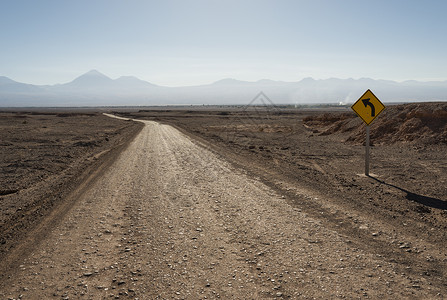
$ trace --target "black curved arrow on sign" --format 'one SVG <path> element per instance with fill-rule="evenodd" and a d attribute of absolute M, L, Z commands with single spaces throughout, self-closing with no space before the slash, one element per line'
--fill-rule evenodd
<path fill-rule="evenodd" d="M 368 99 L 362 99 L 363 105 L 364 103 L 365 109 L 368 106 L 372 107 L 371 108 L 371 117 L 374 117 L 375 115 L 375 109 L 374 105 L 370 102 L 370 98 L 366 98 Z"/>

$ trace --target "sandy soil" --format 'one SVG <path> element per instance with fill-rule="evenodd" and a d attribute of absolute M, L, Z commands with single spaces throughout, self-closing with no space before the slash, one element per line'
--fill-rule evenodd
<path fill-rule="evenodd" d="M 138 123 L 118 121 L 93 112 L 78 112 L 74 110 L 55 112 L 48 110 L 35 111 L 4 112 L 0 113 L 0 199 L 2 206 L 0 217 L 0 260 L 19 243 L 30 228 L 38 225 L 53 210 L 61 206 L 69 209 L 70 204 L 65 201 L 66 196 L 82 183 L 96 171 L 101 168 L 105 161 L 112 162 L 128 141 L 134 137 L 142 127 Z"/>
<path fill-rule="evenodd" d="M 446 103 L 440 104 L 408 105 L 387 108 L 388 112 L 372 126 L 373 143 L 371 170 L 373 177 L 362 176 L 364 169 L 364 147 L 361 142 L 350 138 L 357 129 L 352 127 L 351 131 L 333 130 L 333 124 L 307 125 L 304 120 L 313 116 L 318 119 L 327 109 L 312 110 L 270 109 L 265 111 L 249 107 L 241 107 L 230 110 L 173 111 L 143 111 L 124 115 L 155 120 L 174 125 L 195 140 L 199 140 L 211 150 L 240 168 L 244 169 L 283 195 L 287 195 L 290 204 L 303 208 L 319 217 L 324 224 L 351 237 L 359 247 L 386 257 L 391 261 L 398 261 L 402 270 L 413 269 L 414 274 L 444 274 L 446 268 L 447 226 L 447 167 L 445 159 L 446 143 L 433 141 L 432 136 L 441 136 L 445 133 L 447 118 L 441 118 L 428 124 L 439 124 L 430 128 L 423 124 L 419 129 L 419 138 L 414 138 L 418 131 L 413 129 L 411 138 L 402 138 L 389 136 L 379 142 L 380 135 L 373 133 L 385 123 L 397 129 L 405 127 L 418 119 L 400 117 L 391 121 L 396 112 L 406 112 L 418 118 L 432 112 L 439 114 L 439 109 L 446 111 Z M 349 119 L 359 127 L 363 126 L 360 120 L 354 120 L 349 108 L 332 108 L 330 113 L 337 117 L 336 122 L 346 119 L 346 114 L 350 115 Z M 312 191 L 318 195 L 314 198 L 303 198 L 296 195 L 296 189 Z M 427 254 L 429 248 L 435 255 Z M 395 129 L 396 134 L 403 132 Z M 332 127 L 330 134 L 326 131 Z"/>
<path fill-rule="evenodd" d="M 364 124 L 348 109 L 333 109 L 330 113 L 320 110 L 299 110 L 277 109 L 265 111 L 244 107 L 229 111 L 144 111 L 125 115 L 154 120 L 174 125 L 186 133 L 200 140 L 229 160 L 253 172 L 267 182 L 281 188 L 275 181 L 289 181 L 294 185 L 320 191 L 350 209 L 375 213 L 400 227 L 404 223 L 418 224 L 420 233 L 425 235 L 435 243 L 445 243 L 447 231 L 447 163 L 445 159 L 447 143 L 443 138 L 447 132 L 447 117 L 438 111 L 447 112 L 447 104 L 417 104 L 389 107 L 372 126 L 371 172 L 375 177 L 365 178 L 359 175 L 364 173 Z M 401 115 L 425 116 L 430 112 L 442 117 L 406 118 Z M 411 127 L 412 131 L 408 132 L 409 124 L 423 124 Z"/>
<path fill-rule="evenodd" d="M 132 113 L 122 115 L 158 120 L 175 125 L 180 131 L 171 126 L 148 122 L 140 133 L 116 161 L 92 176 L 97 179 L 80 186 L 67 197 L 70 207 L 56 223 L 57 209 L 29 234 L 40 239 L 24 239 L 19 247 L 30 250 L 29 255 L 16 257 L 10 252 L 2 262 L 1 298 L 37 299 L 41 298 L 84 299 L 116 298 L 161 299 L 360 298 L 402 298 L 441 299 L 447 296 L 446 263 L 446 184 L 445 145 L 387 144 L 373 146 L 373 171 L 377 176 L 369 178 L 357 175 L 363 172 L 363 146 L 346 142 L 344 133 L 320 135 L 326 128 L 308 126 L 301 120 L 321 112 L 275 111 L 237 111 L 164 111 Z"/>

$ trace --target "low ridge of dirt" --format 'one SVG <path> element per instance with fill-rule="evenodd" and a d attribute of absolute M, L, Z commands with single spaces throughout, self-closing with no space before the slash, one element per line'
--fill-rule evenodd
<path fill-rule="evenodd" d="M 447 144 L 447 103 L 418 103 L 416 104 L 395 105 L 387 107 L 371 125 L 371 142 L 381 144 L 392 144 L 402 142 L 407 142 L 413 144 L 424 145 Z M 304 124 L 313 128 L 321 135 L 328 135 L 338 133 L 345 133 L 347 136 L 346 141 L 358 144 L 365 142 L 365 130 L 361 120 L 353 113 L 333 114 L 335 113 L 325 113 L 325 114 L 309 116 L 303 119 Z"/>
<path fill-rule="evenodd" d="M 2 207 L 0 214 L 0 259 L 18 244 L 29 229 L 37 225 L 43 219 L 56 207 L 60 205 L 64 198 L 80 184 L 94 170 L 98 168 L 106 159 L 110 159 L 131 139 L 138 133 L 142 125 L 134 122 L 125 122 L 109 118 L 97 113 L 82 113 L 67 111 L 62 112 L 32 111 L 8 112 L 0 112 L 0 200 Z"/>

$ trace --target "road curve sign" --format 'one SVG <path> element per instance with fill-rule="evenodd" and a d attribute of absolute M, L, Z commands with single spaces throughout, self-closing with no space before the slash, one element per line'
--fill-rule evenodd
<path fill-rule="evenodd" d="M 366 125 L 370 125 L 374 120 L 385 108 L 384 104 L 373 94 L 371 90 L 368 89 L 350 108 L 364 121 Z"/>

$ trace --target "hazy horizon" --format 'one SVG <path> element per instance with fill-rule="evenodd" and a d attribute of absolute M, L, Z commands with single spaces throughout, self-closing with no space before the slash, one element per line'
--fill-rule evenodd
<path fill-rule="evenodd" d="M 202 84 L 183 86 L 165 86 L 161 85 L 156 82 L 152 82 L 146 81 L 133 75 L 123 75 L 115 77 L 111 77 L 96 69 L 92 69 L 88 71 L 78 75 L 70 80 L 66 82 L 49 83 L 41 84 L 35 84 L 28 82 L 21 82 L 7 76 L 0 75 L 0 77 L 5 77 L 19 83 L 29 84 L 37 86 L 50 86 L 65 85 L 70 83 L 79 78 L 92 73 L 98 73 L 107 77 L 112 80 L 116 80 L 128 78 L 132 78 L 136 79 L 162 87 L 195 87 L 205 85 L 209 85 L 225 81 L 230 81 L 246 83 L 261 83 L 264 81 L 269 81 L 277 83 L 297 83 L 301 81 L 309 79 L 317 81 L 338 80 L 351 80 L 356 81 L 363 80 L 388 81 L 399 83 L 403 83 L 411 81 L 416 81 L 421 83 L 438 82 L 446 82 L 447 80 L 405 80 L 399 81 L 395 80 L 391 80 L 380 78 L 370 78 L 366 77 L 358 78 L 336 78 L 338 77 L 322 78 L 304 77 L 298 80 L 290 81 L 277 80 L 273 78 L 263 78 L 252 80 L 243 80 L 236 78 L 221 78 L 215 81 L 202 83 Z"/>
<path fill-rule="evenodd" d="M 91 105 L 95 106 L 122 105 L 147 105 L 186 104 L 214 104 L 218 105 L 248 103 L 257 95 L 262 92 L 276 104 L 337 103 L 346 104 L 353 103 L 366 89 L 372 89 L 383 102 L 408 102 L 447 101 L 447 81 L 431 82 L 410 81 L 399 83 L 394 81 L 378 80 L 368 78 L 356 79 L 341 79 L 333 78 L 325 80 L 317 80 L 309 78 L 294 82 L 275 81 L 271 80 L 243 81 L 232 79 L 223 79 L 210 84 L 203 85 L 176 87 L 161 86 L 130 76 L 123 76 L 113 79 L 96 70 L 91 70 L 64 84 L 48 85 L 34 85 L 12 81 L 6 77 L 0 77 L 0 106 L 78 106 Z"/>
<path fill-rule="evenodd" d="M 447 9 L 447 2 L 441 1 L 322 1 L 208 1 L 204 0 L 182 1 L 135 1 L 127 2 L 114 0 L 80 1 L 50 1 L 26 2 L 6 0 L 2 2 L 0 13 L 0 37 L 4 42 L 0 50 L 0 74 L 16 81 L 37 85 L 50 85 L 66 83 L 94 68 L 109 77 L 132 76 L 161 86 L 174 87 L 205 85 L 226 78 L 255 82 L 264 79 L 289 82 L 296 82 L 308 77 L 316 79 L 341 78 L 370 78 L 401 82 L 409 80 L 428 81 L 445 81 L 447 65 L 447 42 L 443 37 L 447 28 L 444 13 Z"/>
<path fill-rule="evenodd" d="M 234 80 L 235 82 L 258 83 L 264 81 L 269 81 L 281 83 L 296 83 L 307 79 L 311 79 L 316 81 L 337 80 L 350 80 L 357 81 L 366 79 L 367 80 L 369 79 L 379 81 L 390 81 L 398 83 L 403 83 L 411 81 L 415 81 L 423 83 L 436 82 L 446 82 L 447 79 L 443 80 L 416 80 L 412 79 L 404 80 L 392 80 L 381 78 L 368 78 L 370 77 L 352 78 L 353 77 L 345 78 L 330 77 L 328 78 L 316 78 L 309 76 L 301 78 L 296 80 L 286 81 L 282 80 L 278 80 L 274 78 L 262 78 L 251 80 L 243 80 L 236 78 L 226 77 L 228 78 L 221 78 L 217 80 L 194 85 L 180 86 L 166 86 L 159 84 L 156 82 L 150 82 L 131 74 L 125 75 L 120 75 L 116 77 L 111 77 L 97 69 L 92 69 L 79 75 L 66 82 L 47 83 L 41 84 L 34 84 L 30 82 L 22 82 L 4 75 L 0 74 L 0 77 L 6 77 L 10 79 L 19 83 L 30 84 L 38 86 L 49 86 L 64 85 L 70 83 L 78 78 L 83 76 L 92 72 L 97 72 L 109 78 L 109 79 L 116 80 L 126 78 L 134 78 L 140 80 L 162 87 L 193 87 L 205 85 L 209 85 L 223 81 L 230 80 Z"/>

